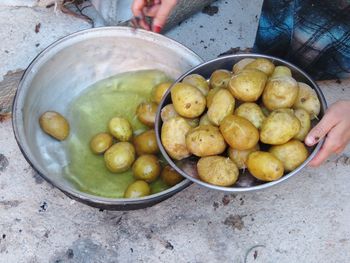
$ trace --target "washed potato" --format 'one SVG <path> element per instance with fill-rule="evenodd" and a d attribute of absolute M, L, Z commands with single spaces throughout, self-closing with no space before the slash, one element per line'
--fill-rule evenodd
<path fill-rule="evenodd" d="M 194 87 L 188 84 L 182 83 L 176 83 L 173 87 L 171 91 L 171 96 L 174 107 L 177 113 L 184 117 L 189 118 L 195 118 L 200 116 L 204 111 L 206 107 L 206 100 L 204 96 L 201 91 Z"/>
<path fill-rule="evenodd" d="M 161 167 L 158 160 L 157 156 L 153 155 L 141 155 L 141 156 L 137 158 L 132 167 L 133 174 L 136 179 L 143 180 L 149 183 L 150 183 L 156 180 L 160 174 L 161 170 Z"/>
<path fill-rule="evenodd" d="M 255 103 L 248 102 L 240 105 L 235 111 L 235 115 L 245 118 L 251 122 L 257 129 L 260 129 L 262 123 L 266 117 L 265 116 L 260 107 Z"/>
<path fill-rule="evenodd" d="M 229 115 L 223 119 L 220 125 L 220 130 L 226 142 L 233 148 L 240 150 L 245 150 L 249 149 L 253 147 L 258 143 L 259 137 L 259 133 L 255 126 L 250 122 L 246 119 L 242 117 L 234 115 Z"/>
<path fill-rule="evenodd" d="M 70 128 L 68 121 L 59 113 L 52 111 L 48 111 L 41 115 L 39 119 L 39 123 L 43 131 L 51 136 L 56 139 L 61 141 L 66 139 L 67 138 L 69 134 Z"/>
<path fill-rule="evenodd" d="M 302 108 L 294 110 L 295 117 L 296 116 L 300 122 L 301 126 L 299 132 L 293 137 L 296 139 L 301 140 L 299 141 L 304 141 L 311 128 L 311 122 L 309 113 L 304 110 Z"/>
<path fill-rule="evenodd" d="M 181 116 L 176 112 L 176 111 L 173 105 L 174 104 L 170 104 L 166 105 L 163 109 L 162 107 L 161 114 L 161 118 L 163 122 L 164 122 L 171 119 L 172 118 Z"/>
<path fill-rule="evenodd" d="M 209 121 L 208 115 L 206 112 L 205 115 L 204 113 L 200 119 L 199 125 L 213 125 L 210 120 Z"/>
<path fill-rule="evenodd" d="M 145 102 L 143 103 L 142 103 L 137 107 L 136 114 L 140 122 L 152 128 L 154 127 L 155 119 L 157 111 L 157 104 L 153 102 Z"/>
<path fill-rule="evenodd" d="M 131 143 L 127 142 L 119 142 L 110 147 L 104 154 L 104 158 L 106 166 L 111 172 L 116 173 L 120 173 L 126 171 L 130 168 L 133 163 L 135 159 L 135 151 L 134 147 Z"/>
<path fill-rule="evenodd" d="M 271 78 L 279 76 L 287 76 L 292 77 L 292 73 L 290 69 L 288 67 L 284 66 L 276 66 L 272 74 Z"/>
<path fill-rule="evenodd" d="M 261 126 L 260 139 L 263 143 L 268 144 L 276 145 L 285 143 L 294 137 L 299 131 L 301 126 L 300 122 L 296 116 L 294 115 L 293 110 L 287 109 L 280 109 L 272 112 L 264 121 Z"/>
<path fill-rule="evenodd" d="M 222 69 L 218 69 L 213 72 L 210 77 L 209 84 L 211 88 L 225 88 L 228 86 L 228 82 L 229 82 L 232 76 L 232 74 L 230 71 Z"/>
<path fill-rule="evenodd" d="M 132 129 L 131 125 L 128 120 L 119 117 L 115 117 L 111 119 L 108 124 L 109 131 L 117 140 L 122 141 L 128 141 L 131 139 L 132 135 Z"/>
<path fill-rule="evenodd" d="M 234 149 L 230 147 L 228 150 L 228 155 L 231 160 L 236 164 L 239 169 L 244 169 L 247 167 L 246 164 L 249 154 L 253 152 L 257 151 L 260 149 L 259 144 L 256 144 L 255 146 L 249 149 L 245 150 L 240 150 Z"/>
<path fill-rule="evenodd" d="M 252 62 L 245 66 L 244 69 L 255 69 L 259 70 L 263 72 L 267 75 L 269 76 L 270 75 L 274 72 L 275 66 L 270 60 L 263 58 L 257 58 Z"/>
<path fill-rule="evenodd" d="M 267 82 L 262 96 L 262 100 L 267 109 L 272 110 L 283 108 L 288 108 L 292 107 L 297 98 L 298 92 L 298 85 L 294 78 L 287 76 L 278 76 L 276 77 L 270 78 Z"/>
<path fill-rule="evenodd" d="M 137 155 L 150 154 L 156 154 L 159 152 L 159 148 L 157 144 L 155 131 L 153 129 L 144 132 L 138 135 L 133 138 L 133 142 Z"/>
<path fill-rule="evenodd" d="M 235 64 L 234 65 L 232 70 L 234 74 L 236 74 L 243 70 L 246 66 L 255 60 L 254 58 L 245 58 L 241 60 Z"/>
<path fill-rule="evenodd" d="M 300 82 L 298 82 L 299 91 L 295 102 L 293 106 L 293 108 L 300 108 L 305 110 L 310 114 L 311 120 L 317 117 L 320 111 L 320 102 L 316 93 L 314 89 L 313 89 L 308 85 L 304 83 Z"/>
<path fill-rule="evenodd" d="M 177 184 L 183 180 L 184 178 L 178 173 L 169 165 L 166 165 L 163 169 L 161 173 L 161 177 L 165 184 L 169 186 L 173 186 Z"/>
<path fill-rule="evenodd" d="M 198 175 L 200 179 L 207 183 L 219 186 L 231 186 L 237 181 L 239 173 L 237 166 L 232 162 L 229 158 L 220 156 L 210 156 L 208 157 L 204 157 L 199 160 L 197 164 Z"/>
<path fill-rule="evenodd" d="M 264 89 L 267 78 L 266 74 L 256 69 L 244 69 L 244 70 L 233 76 L 229 82 L 228 88 L 232 94 L 235 98 L 245 102 L 253 102 L 257 100 L 261 95 Z"/>
<path fill-rule="evenodd" d="M 222 89 L 223 88 L 218 87 L 214 88 L 210 89 L 210 90 L 206 98 L 206 104 L 208 108 L 210 107 L 212 102 L 213 98 L 218 91 Z"/>
<path fill-rule="evenodd" d="M 175 117 L 163 123 L 161 131 L 161 140 L 163 145 L 167 152 L 173 159 L 180 160 L 191 155 L 186 145 L 186 137 L 187 133 L 191 130 L 191 126 L 188 124 L 186 120 L 181 117 Z"/>
<path fill-rule="evenodd" d="M 283 163 L 272 154 L 268 152 L 256 151 L 249 154 L 247 161 L 247 167 L 249 171 L 253 176 L 262 181 L 273 181 L 279 179 L 284 174 L 284 170 Z"/>
<path fill-rule="evenodd" d="M 219 125 L 224 118 L 229 115 L 233 114 L 234 109 L 235 105 L 235 99 L 227 89 L 221 89 L 213 96 L 212 101 L 210 106 L 208 109 L 207 114 L 210 121 L 211 122 L 216 125 Z"/>
<path fill-rule="evenodd" d="M 151 193 L 151 189 L 149 185 L 145 181 L 139 180 L 136 181 L 129 185 L 124 194 L 124 197 L 127 198 L 138 198 L 146 196 L 150 194 Z"/>
<path fill-rule="evenodd" d="M 90 147 L 93 153 L 98 154 L 104 153 L 107 149 L 111 147 L 113 143 L 113 138 L 110 134 L 106 133 L 98 133 L 91 139 L 90 143 Z"/>
<path fill-rule="evenodd" d="M 292 140 L 284 144 L 272 146 L 269 150 L 269 152 L 275 156 L 277 158 L 283 163 L 284 169 L 286 171 L 292 171 L 302 164 L 307 158 L 308 156 L 308 152 L 304 144 L 301 142 L 297 140 Z"/>
<path fill-rule="evenodd" d="M 171 86 L 174 83 L 170 82 L 164 82 L 157 85 L 156 85 L 153 91 L 153 101 L 158 104 L 160 103 L 163 97 L 167 91 Z"/>
<path fill-rule="evenodd" d="M 191 74 L 187 76 L 181 81 L 184 83 L 190 84 L 200 90 L 204 96 L 208 96 L 207 95 L 209 91 L 209 84 L 207 80 L 202 76 L 198 74 Z"/>
<path fill-rule="evenodd" d="M 226 149 L 226 145 L 225 141 L 218 128 L 214 126 L 210 125 L 202 125 L 204 126 L 199 126 L 193 129 L 187 133 L 186 138 L 186 145 L 188 150 L 193 154 L 200 157 L 221 154 Z"/>

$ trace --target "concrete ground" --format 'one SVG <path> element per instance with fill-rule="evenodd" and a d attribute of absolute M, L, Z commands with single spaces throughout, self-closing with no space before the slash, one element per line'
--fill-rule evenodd
<path fill-rule="evenodd" d="M 260 192 L 232 195 L 210 190 L 194 185 L 171 198 L 153 207 L 142 210 L 125 212 L 101 211 L 72 200 L 38 176 L 24 159 L 14 139 L 10 120 L 0 120 L 0 262 L 197 262 L 260 262 L 264 263 L 285 262 L 331 263 L 348 262 L 350 247 L 350 147 L 341 155 L 333 157 L 318 169 L 305 168 L 301 173 L 282 184 Z M 0 22 L 2 26 L 0 48 L 0 81 L 9 77 L 12 71 L 25 69 L 38 52 L 57 39 L 78 30 L 87 28 L 91 25 L 79 19 L 54 12 L 53 8 L 24 7 L 11 7 L 0 4 Z M 166 34 L 186 45 L 207 60 L 236 47 L 247 48 L 253 44 L 261 1 L 219 1 L 213 5 L 218 7 L 218 13 L 211 15 L 200 13 Z M 329 104 L 342 98 L 350 98 L 350 80 L 340 82 L 319 82 Z M 35 32 L 39 22 L 41 27 Z"/>

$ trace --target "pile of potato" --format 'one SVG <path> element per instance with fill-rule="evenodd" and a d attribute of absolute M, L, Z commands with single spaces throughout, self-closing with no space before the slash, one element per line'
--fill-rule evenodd
<path fill-rule="evenodd" d="M 199 157 L 197 168 L 199 178 L 208 183 L 220 186 L 230 186 L 236 183 L 239 176 L 239 169 L 247 168 L 252 175 L 262 181 L 271 181 L 279 179 L 286 172 L 294 170 L 307 159 L 309 153 L 303 142 L 311 127 L 311 120 L 317 117 L 320 111 L 320 104 L 316 92 L 307 84 L 296 81 L 292 76 L 291 70 L 284 66 L 276 66 L 270 61 L 264 58 L 246 58 L 236 63 L 231 71 L 220 69 L 214 71 L 211 75 L 209 81 L 197 74 L 188 75 L 181 82 L 174 85 L 171 90 L 172 103 L 165 106 L 160 113 L 163 123 L 161 131 L 161 141 L 168 154 L 175 160 L 181 160 L 193 155 Z"/>

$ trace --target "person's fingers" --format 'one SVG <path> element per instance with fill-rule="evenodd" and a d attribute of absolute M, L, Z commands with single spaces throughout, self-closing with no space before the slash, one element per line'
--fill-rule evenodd
<path fill-rule="evenodd" d="M 341 154 L 344 150 L 346 147 L 346 145 L 344 146 L 339 147 L 337 150 L 335 150 L 336 155 L 337 154 Z"/>
<path fill-rule="evenodd" d="M 155 17 L 159 10 L 160 6 L 161 5 L 153 5 L 153 6 L 148 8 L 144 8 L 144 9 L 143 13 L 147 16 L 151 17 Z"/>
<path fill-rule="evenodd" d="M 313 167 L 317 167 L 320 165 L 332 154 L 331 145 L 330 145 L 331 143 L 329 138 L 327 138 L 324 144 L 321 148 L 320 150 L 314 158 L 310 161 L 309 166 Z"/>
<path fill-rule="evenodd" d="M 161 31 L 158 29 L 162 29 L 166 23 L 170 13 L 175 6 L 177 1 L 166 1 L 168 2 L 163 1 L 153 21 L 153 31 L 158 32 L 156 31 Z"/>
<path fill-rule="evenodd" d="M 314 145 L 322 138 L 326 136 L 326 135 L 337 123 L 338 118 L 332 115 L 334 114 L 330 111 L 328 111 L 316 126 L 310 131 L 305 139 L 305 144 L 309 146 L 313 146 Z"/>
<path fill-rule="evenodd" d="M 146 4 L 145 0 L 134 0 L 132 4 L 132 7 L 131 8 L 134 15 L 134 16 L 138 17 L 142 17 L 143 12 L 143 8 L 147 5 Z"/>

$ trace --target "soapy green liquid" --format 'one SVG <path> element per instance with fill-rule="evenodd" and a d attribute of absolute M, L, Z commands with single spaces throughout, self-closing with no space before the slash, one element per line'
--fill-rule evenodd
<path fill-rule="evenodd" d="M 70 164 L 65 169 L 65 175 L 75 186 L 79 190 L 87 193 L 104 197 L 115 198 L 122 198 L 128 185 L 134 181 L 133 175 L 131 169 L 123 173 L 116 174 L 111 172 L 106 168 L 103 155 L 96 155 L 92 153 L 89 147 L 89 142 L 94 135 L 100 132 L 108 132 L 108 121 L 113 117 L 119 116 L 128 119 L 132 126 L 135 134 L 149 129 L 138 120 L 135 114 L 137 106 L 142 102 L 151 101 L 152 89 L 159 83 L 171 80 L 163 72 L 155 70 L 147 70 L 133 72 L 123 73 L 107 79 L 98 82 L 90 87 L 73 101 L 70 105 L 69 113 L 69 117 L 71 128 L 71 134 L 67 141 Z M 152 194 L 163 191 L 168 188 L 160 178 L 150 184 L 151 188 Z"/>

